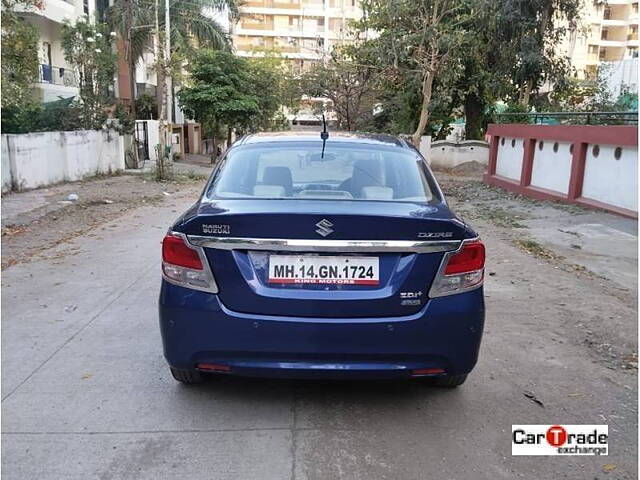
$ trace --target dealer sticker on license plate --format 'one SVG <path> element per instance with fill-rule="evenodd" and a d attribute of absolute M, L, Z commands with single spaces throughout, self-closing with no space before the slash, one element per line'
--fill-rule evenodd
<path fill-rule="evenodd" d="M 270 255 L 268 283 L 297 284 L 338 284 L 379 285 L 379 257 L 331 256 L 304 256 Z"/>

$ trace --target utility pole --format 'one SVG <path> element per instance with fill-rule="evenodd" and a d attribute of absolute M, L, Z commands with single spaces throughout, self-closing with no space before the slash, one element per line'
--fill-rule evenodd
<path fill-rule="evenodd" d="M 170 23 L 170 0 L 165 0 L 165 55 L 166 59 L 165 64 L 165 68 L 169 69 L 171 56 L 170 30 L 171 32 Z M 166 74 L 165 78 L 167 105 L 167 112 L 166 116 L 168 124 L 172 126 L 172 121 L 173 101 L 171 93 L 172 91 L 172 78 L 170 74 Z M 172 138 L 170 134 L 168 138 Z"/>
<path fill-rule="evenodd" d="M 133 57 L 132 43 L 133 19 L 133 13 L 132 6 L 133 0 L 125 0 L 126 4 L 125 15 L 125 30 L 127 34 L 125 49 L 125 58 L 127 61 L 129 72 L 129 83 L 131 98 L 131 103 L 130 110 L 134 118 L 136 113 L 135 102 L 135 60 Z"/>
<path fill-rule="evenodd" d="M 158 0 L 155 0 L 155 21 L 156 51 L 155 51 L 157 71 L 158 88 L 160 89 L 160 93 L 159 124 L 159 143 L 156 162 L 156 178 L 161 181 L 164 177 L 165 161 L 168 147 L 167 142 L 166 102 L 165 87 L 165 56 L 164 49 L 160 34 L 159 21 Z"/>
<path fill-rule="evenodd" d="M 137 143 L 135 141 L 135 122 L 136 116 L 135 93 L 135 61 L 132 48 L 133 14 L 132 6 L 133 0 L 125 0 L 126 4 L 125 13 L 125 29 L 126 35 L 124 52 L 128 70 L 129 70 L 129 84 L 131 100 L 130 107 L 130 112 L 134 122 L 133 145 L 133 153 L 136 166 L 139 164 Z"/>

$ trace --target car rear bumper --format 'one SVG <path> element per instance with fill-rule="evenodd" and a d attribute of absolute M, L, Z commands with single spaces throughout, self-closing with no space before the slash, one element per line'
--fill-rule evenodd
<path fill-rule="evenodd" d="M 417 314 L 399 317 L 345 318 L 347 319 L 274 316 L 249 314 L 230 311 L 220 301 L 217 295 L 183 288 L 163 281 L 159 301 L 160 322 L 165 358 L 172 367 L 182 369 L 196 369 L 199 364 L 214 364 L 230 368 L 228 374 L 291 378 L 399 378 L 415 376 L 412 372 L 417 369 L 443 369 L 448 376 L 471 372 L 477 360 L 484 322 L 483 288 L 453 296 L 430 299 Z"/>

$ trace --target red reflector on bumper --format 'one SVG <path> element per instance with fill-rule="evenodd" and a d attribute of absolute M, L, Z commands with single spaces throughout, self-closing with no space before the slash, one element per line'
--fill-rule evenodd
<path fill-rule="evenodd" d="M 434 375 L 441 374 L 445 373 L 445 370 L 440 368 L 427 368 L 425 369 L 417 369 L 412 371 L 412 375 L 416 376 L 423 375 Z"/>
<path fill-rule="evenodd" d="M 230 366 L 217 364 L 199 363 L 201 364 L 197 364 L 196 368 L 200 370 L 209 371 L 227 372 L 231 370 Z"/>

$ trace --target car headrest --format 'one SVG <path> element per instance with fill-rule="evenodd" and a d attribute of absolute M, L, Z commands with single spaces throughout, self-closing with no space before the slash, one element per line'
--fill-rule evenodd
<path fill-rule="evenodd" d="M 394 190 L 388 187 L 372 186 L 366 186 L 361 189 L 361 197 L 365 199 L 378 200 L 388 200 L 393 199 L 394 194 Z"/>
<path fill-rule="evenodd" d="M 253 189 L 253 195 L 256 197 L 281 198 L 286 196 L 284 187 L 280 185 L 256 185 Z"/>
<path fill-rule="evenodd" d="M 283 187 L 285 191 L 285 196 L 291 196 L 293 189 L 292 175 L 290 170 L 288 167 L 278 166 L 271 166 L 269 167 L 265 167 L 263 177 L 263 183 L 266 185 L 279 185 Z"/>
<path fill-rule="evenodd" d="M 369 186 L 384 186 L 382 168 L 380 162 L 373 159 L 359 159 L 354 162 L 350 189 L 353 195 L 357 198 L 361 197 L 363 188 Z"/>

